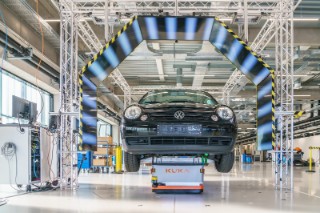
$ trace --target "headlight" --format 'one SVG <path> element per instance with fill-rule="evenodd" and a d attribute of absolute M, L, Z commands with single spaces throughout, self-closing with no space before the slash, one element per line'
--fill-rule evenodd
<path fill-rule="evenodd" d="M 141 114 L 141 108 L 137 106 L 131 106 L 127 108 L 124 115 L 126 117 L 124 118 L 131 119 L 137 119 Z"/>
<path fill-rule="evenodd" d="M 214 115 L 212 115 L 211 118 L 213 121 L 218 121 L 219 120 L 218 116 Z"/>
<path fill-rule="evenodd" d="M 231 120 L 229 119 L 233 118 L 233 112 L 230 108 L 226 107 L 219 107 L 217 110 L 217 115 L 218 113 L 219 117 L 225 120 Z"/>
<path fill-rule="evenodd" d="M 146 115 L 142 115 L 140 118 L 141 121 L 146 121 L 148 118 L 148 116 Z"/>

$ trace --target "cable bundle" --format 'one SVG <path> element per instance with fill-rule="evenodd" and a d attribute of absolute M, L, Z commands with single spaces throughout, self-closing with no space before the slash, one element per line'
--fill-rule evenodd
<path fill-rule="evenodd" d="M 1 155 L 5 156 L 5 157 L 8 161 L 12 159 L 15 156 L 16 152 L 16 146 L 15 144 L 11 142 L 8 142 L 4 144 L 1 148 Z"/>

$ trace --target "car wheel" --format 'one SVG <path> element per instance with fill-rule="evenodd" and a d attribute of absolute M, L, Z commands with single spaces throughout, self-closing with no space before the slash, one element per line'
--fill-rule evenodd
<path fill-rule="evenodd" d="M 215 166 L 218 172 L 225 173 L 226 173 L 230 172 L 233 166 L 234 162 L 234 152 L 230 152 L 232 153 L 225 154 L 218 156 L 218 158 L 215 162 Z"/>
<path fill-rule="evenodd" d="M 135 172 L 139 171 L 140 165 L 140 158 L 136 155 L 131 154 L 126 152 L 124 152 L 124 161 L 125 167 L 127 172 Z"/>

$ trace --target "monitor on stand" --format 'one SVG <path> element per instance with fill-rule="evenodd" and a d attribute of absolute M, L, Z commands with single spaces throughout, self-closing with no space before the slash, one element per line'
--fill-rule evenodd
<path fill-rule="evenodd" d="M 37 104 L 29 101 L 27 100 L 13 95 L 12 98 L 12 117 L 13 117 L 30 121 L 29 122 L 29 124 L 31 124 L 36 121 L 37 115 Z"/>

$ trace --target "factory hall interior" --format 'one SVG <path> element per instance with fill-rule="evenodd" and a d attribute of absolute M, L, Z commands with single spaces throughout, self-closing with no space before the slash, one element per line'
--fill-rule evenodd
<path fill-rule="evenodd" d="M 0 0 L 0 213 L 184 213 L 205 212 L 270 213 L 320 213 L 320 0 L 62 0 Z"/>

